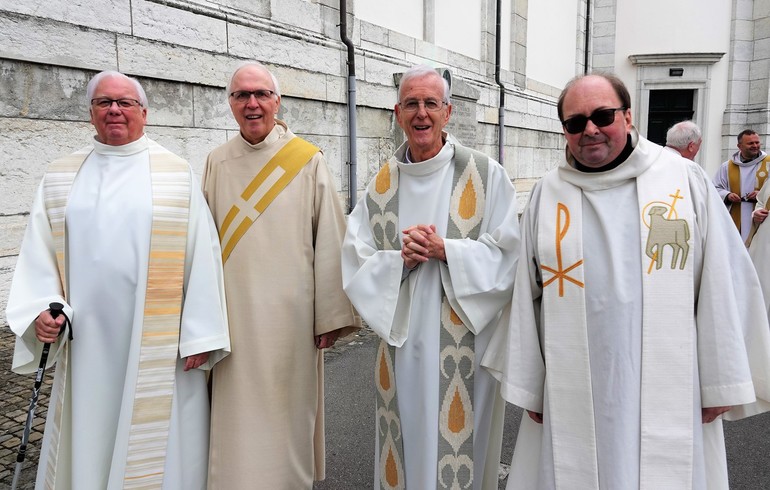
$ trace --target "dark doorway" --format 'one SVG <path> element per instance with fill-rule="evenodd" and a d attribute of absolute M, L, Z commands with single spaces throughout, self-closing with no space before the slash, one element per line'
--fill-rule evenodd
<path fill-rule="evenodd" d="M 674 124 L 683 120 L 692 119 L 694 112 L 694 107 L 695 89 L 678 89 L 674 90 L 650 90 L 647 138 L 651 141 L 661 145 L 665 145 L 666 133 L 669 128 Z"/>

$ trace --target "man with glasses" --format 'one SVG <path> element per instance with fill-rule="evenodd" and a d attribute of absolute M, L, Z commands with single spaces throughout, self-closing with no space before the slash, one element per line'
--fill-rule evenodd
<path fill-rule="evenodd" d="M 728 208 L 731 216 L 745 244 L 751 234 L 752 226 L 752 215 L 757 201 L 756 196 L 766 181 L 770 167 L 770 156 L 762 150 L 759 135 L 751 129 L 746 129 L 739 133 L 737 140 L 738 151 L 733 154 L 732 158 L 722 164 L 713 180 L 719 194 Z"/>
<path fill-rule="evenodd" d="M 522 220 L 522 246 L 508 327 L 499 329 L 482 363 L 501 380 L 503 398 L 527 410 L 522 420 L 507 488 L 545 489 L 728 488 L 721 417 L 736 419 L 770 409 L 770 332 L 756 273 L 707 175 L 697 164 L 646 140 L 632 126 L 629 93 L 621 81 L 613 75 L 585 75 L 569 81 L 558 100 L 557 109 L 567 142 L 566 157 L 535 186 Z"/>
<path fill-rule="evenodd" d="M 501 310 L 509 302 L 519 242 L 515 192 L 505 169 L 487 156 L 463 146 L 443 130 L 452 112 L 448 83 L 432 68 L 419 65 L 407 71 L 400 80 L 395 115 L 408 140 L 385 163 L 350 216 L 343 251 L 343 278 L 346 293 L 369 326 L 382 338 L 376 359 L 375 382 L 377 390 L 375 488 L 407 488 L 414 489 L 465 488 L 477 490 L 497 488 L 504 408 L 497 382 L 478 365 L 495 329 Z"/>
<path fill-rule="evenodd" d="M 223 290 L 221 258 L 215 225 L 188 164 L 144 135 L 148 101 L 138 81 L 110 71 L 97 74 L 86 86 L 91 118 L 97 134 L 90 146 L 50 164 L 37 194 L 17 263 L 7 309 L 8 323 L 17 337 L 12 369 L 27 374 L 39 366 L 42 343 L 53 343 L 49 364 L 57 364 L 40 457 L 36 488 L 77 489 L 122 488 L 135 485 L 145 488 L 185 489 L 206 488 L 209 426 L 209 407 L 205 371 L 230 351 Z M 54 319 L 46 308 L 52 301 L 63 303 L 65 315 Z"/>
<path fill-rule="evenodd" d="M 250 62 L 235 70 L 227 87 L 229 105 L 241 132 L 209 154 L 204 174 L 203 189 L 218 228 L 222 247 L 229 320 L 235 346 L 231 355 L 213 371 L 212 414 L 209 489 L 311 489 L 313 480 L 325 479 L 323 351 L 360 324 L 341 287 L 340 256 L 345 220 L 335 185 L 320 149 L 292 133 L 284 122 L 276 119 L 282 101 L 278 81 L 264 65 Z"/>

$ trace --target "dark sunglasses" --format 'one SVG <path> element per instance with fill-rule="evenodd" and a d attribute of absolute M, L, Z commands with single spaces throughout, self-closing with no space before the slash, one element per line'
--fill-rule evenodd
<path fill-rule="evenodd" d="M 606 127 L 613 123 L 615 119 L 615 112 L 620 110 L 625 111 L 626 107 L 600 109 L 593 112 L 590 116 L 578 115 L 561 122 L 566 131 L 571 134 L 576 134 L 584 131 L 589 120 L 598 127 Z"/>

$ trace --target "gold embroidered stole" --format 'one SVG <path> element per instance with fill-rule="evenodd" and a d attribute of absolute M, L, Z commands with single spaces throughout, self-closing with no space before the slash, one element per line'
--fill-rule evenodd
<path fill-rule="evenodd" d="M 250 227 L 280 193 L 285 188 L 320 149 L 299 137 L 294 137 L 277 152 L 257 174 L 247 186 L 240 196 L 240 200 L 232 205 L 224 219 L 219 234 L 222 250 L 223 264 L 227 262 L 228 258 L 239 241 Z"/>
<path fill-rule="evenodd" d="M 693 261 L 690 249 L 694 217 L 686 166 L 659 160 L 637 178 L 638 209 L 641 234 L 642 293 L 641 408 L 640 489 L 690 488 L 692 484 L 693 407 L 694 321 Z M 597 451 L 587 328 L 584 267 L 593 265 L 583 263 L 582 189 L 560 179 L 556 171 L 544 176 L 539 204 L 538 244 L 543 284 L 542 305 L 546 379 L 545 385 L 553 450 L 556 488 L 599 489 Z"/>
<path fill-rule="evenodd" d="M 728 163 L 728 177 L 729 191 L 743 197 L 741 186 L 741 177 L 740 166 L 729 160 Z M 770 154 L 760 162 L 755 175 L 755 185 L 754 190 L 760 190 L 764 184 L 768 176 L 767 162 L 770 157 Z M 730 207 L 730 214 L 739 232 L 741 231 L 741 218 L 742 202 L 732 203 Z"/>
<path fill-rule="evenodd" d="M 437 486 L 444 488 L 469 488 L 473 480 L 473 390 L 475 352 L 474 345 L 475 338 L 451 307 L 445 293 L 443 294 L 440 316 L 439 400 L 438 453 Z M 380 482 L 379 489 L 406 489 L 403 444 L 395 376 L 396 348 L 382 339 L 378 350 L 375 367 L 375 381 L 377 389 L 377 420 Z M 485 155 L 456 144 L 454 159 L 455 164 L 446 237 L 452 239 L 478 239 L 485 206 L 489 159 Z M 386 162 L 366 192 L 370 224 L 377 247 L 381 250 L 401 250 L 401 244 L 398 223 L 398 165 L 394 162 Z"/>
<path fill-rule="evenodd" d="M 153 214 L 142 335 L 124 481 L 124 488 L 160 488 L 163 480 L 178 349 L 179 330 L 181 317 L 185 258 L 191 184 L 189 166 L 185 161 L 149 140 Z M 65 212 L 70 191 L 78 171 L 91 152 L 88 148 L 51 163 L 44 180 L 45 202 L 54 237 L 58 267 L 65 297 L 67 297 L 67 270 Z M 49 408 L 55 411 L 45 479 L 45 489 L 55 487 L 68 359 L 68 350 L 65 344 L 57 369 L 61 371 L 53 388 Z"/>

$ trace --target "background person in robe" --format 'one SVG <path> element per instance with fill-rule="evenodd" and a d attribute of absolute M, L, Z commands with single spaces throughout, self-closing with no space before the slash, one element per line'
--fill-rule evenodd
<path fill-rule="evenodd" d="M 209 404 L 204 370 L 229 353 L 220 253 L 215 226 L 188 164 L 144 136 L 148 102 L 140 83 L 117 72 L 101 72 L 86 87 L 92 121 L 97 133 L 91 146 L 51 164 L 39 188 L 19 256 L 8 303 L 7 318 L 17 338 L 12 369 L 25 374 L 37 369 L 42 342 L 54 342 L 49 363 L 58 362 L 42 447 L 36 487 L 95 490 L 123 488 L 125 478 L 161 489 L 205 489 L 209 426 Z M 46 309 L 50 301 L 63 302 L 75 336 L 67 344 L 68 332 L 56 337 L 65 317 L 53 320 Z M 155 241 L 163 234 L 181 236 L 180 244 L 158 246 Z M 153 207 L 153 199 L 161 199 L 174 211 L 171 217 Z M 157 188 L 157 175 L 174 185 L 170 196 Z M 138 436 L 149 444 L 150 454 L 134 442 Z M 157 275 L 157 270 L 177 270 L 173 278 Z M 157 339 L 153 350 L 142 344 L 146 338 Z M 151 374 L 144 367 L 145 358 L 155 364 Z M 157 458 L 153 445 L 164 449 L 165 457 Z M 151 253 L 175 256 L 166 260 L 150 257 Z M 59 461 L 55 476 L 46 467 Z M 127 460 L 150 465 L 137 469 Z M 56 452 L 57 428 L 61 430 L 59 448 Z M 166 313 L 160 317 L 152 312 L 161 307 Z M 175 170 L 158 172 L 157 165 Z M 168 220 L 180 224 L 166 228 Z M 148 420 L 146 406 L 153 406 Z M 164 283 L 149 290 L 146 285 Z M 62 409 L 61 421 L 55 416 Z"/>
<path fill-rule="evenodd" d="M 231 111 L 241 129 L 239 134 L 210 153 L 204 172 L 203 190 L 218 226 L 222 243 L 229 318 L 235 346 L 234 353 L 213 371 L 212 416 L 209 489 L 308 489 L 325 475 L 323 361 L 322 349 L 331 347 L 339 336 L 349 333 L 360 323 L 342 289 L 339 253 L 346 223 L 333 180 L 320 150 L 292 133 L 284 122 L 275 119 L 282 101 L 277 80 L 262 64 L 248 63 L 234 71 L 227 90 Z M 265 209 L 262 196 L 276 194 Z M 241 196 L 251 184 L 249 196 L 246 203 Z M 275 183 L 287 182 L 285 188 L 275 187 Z M 257 186 L 258 177 L 270 174 Z"/>
<path fill-rule="evenodd" d="M 685 158 L 694 160 L 702 144 L 702 138 L 701 131 L 696 124 L 691 121 L 687 120 L 676 123 L 667 131 L 666 140 L 666 147 L 675 151 Z"/>
<path fill-rule="evenodd" d="M 529 411 L 523 416 L 508 482 L 508 489 L 632 489 L 637 488 L 728 489 L 727 472 L 720 415 L 738 418 L 769 409 L 770 334 L 757 277 L 721 201 L 703 170 L 696 164 L 640 137 L 632 125 L 629 93 L 619 79 L 610 75 L 588 75 L 570 81 L 556 104 L 567 142 L 566 159 L 535 185 L 522 220 L 522 247 L 508 327 L 499 329 L 482 363 L 500 379 L 503 398 Z"/>
<path fill-rule="evenodd" d="M 737 138 L 739 151 L 734 154 L 732 158 L 722 164 L 714 177 L 713 182 L 729 210 L 735 224 L 745 243 L 749 237 L 752 224 L 752 213 L 755 207 L 757 193 L 766 180 L 770 169 L 770 160 L 765 152 L 761 148 L 759 135 L 753 130 L 747 129 L 738 134 Z"/>
<path fill-rule="evenodd" d="M 447 82 L 432 68 L 417 65 L 401 77 L 395 115 L 408 140 L 382 168 L 350 215 L 343 251 L 343 274 L 345 291 L 368 325 L 383 339 L 378 353 L 375 377 L 378 392 L 375 488 L 405 488 L 427 490 L 441 488 L 471 488 L 476 490 L 497 488 L 504 406 L 495 380 L 478 365 L 493 333 L 501 309 L 509 301 L 519 241 L 515 193 L 505 170 L 496 162 L 463 146 L 443 131 L 452 111 Z"/>

